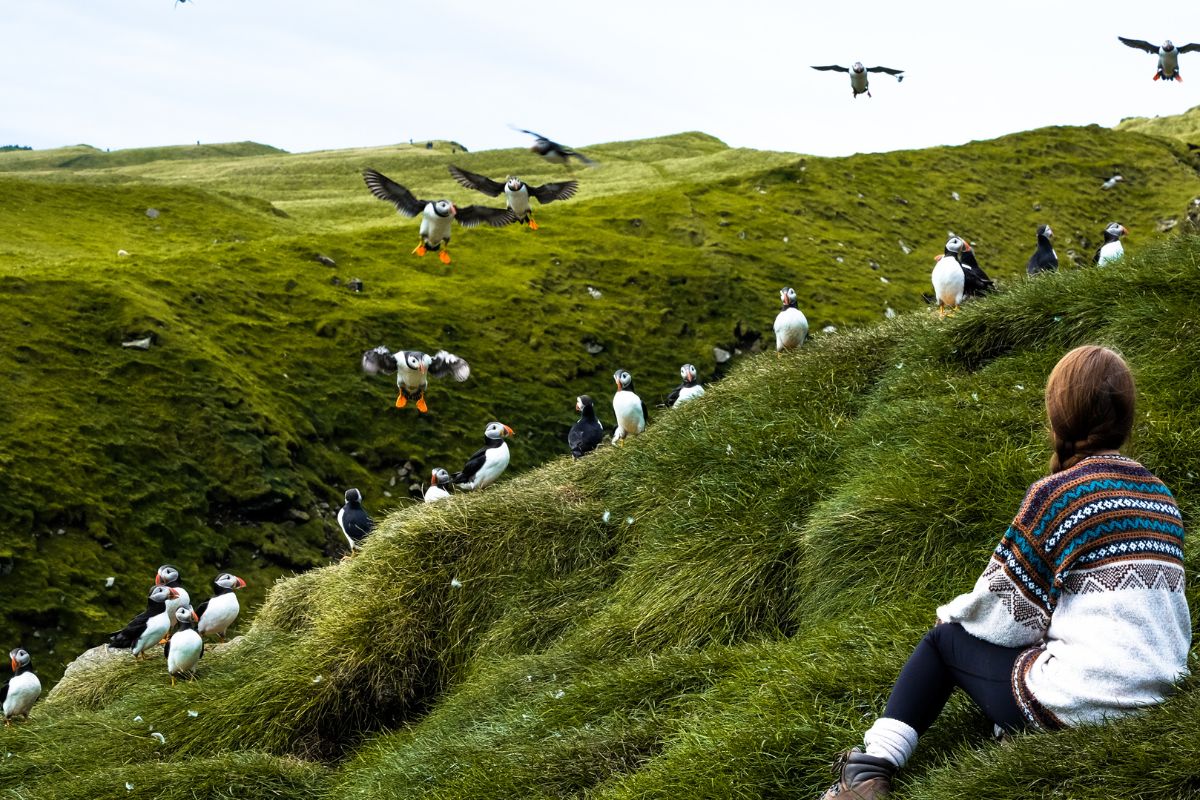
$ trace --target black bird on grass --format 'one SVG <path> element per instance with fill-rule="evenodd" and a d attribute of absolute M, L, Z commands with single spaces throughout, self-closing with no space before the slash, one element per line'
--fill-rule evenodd
<path fill-rule="evenodd" d="M 1058 258 L 1051 242 L 1053 233 L 1049 225 L 1040 225 L 1037 230 L 1037 247 L 1034 254 L 1030 258 L 1027 265 L 1027 274 L 1031 276 L 1043 272 L 1050 272 L 1057 271 L 1059 266 Z"/>
<path fill-rule="evenodd" d="M 597 418 L 593 400 L 587 394 L 577 397 L 576 409 L 580 414 L 580 418 L 572 427 L 568 435 L 568 443 L 575 458 L 579 458 L 597 448 L 603 439 L 603 426 Z"/>
<path fill-rule="evenodd" d="M 362 541 L 373 529 L 374 523 L 362 506 L 362 494 L 356 487 L 346 490 L 344 497 L 346 502 L 337 515 L 337 520 L 350 548 L 350 554 L 361 547 Z"/>

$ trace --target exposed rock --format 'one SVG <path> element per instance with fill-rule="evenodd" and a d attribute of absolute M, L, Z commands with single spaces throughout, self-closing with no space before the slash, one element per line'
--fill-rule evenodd
<path fill-rule="evenodd" d="M 732 356 L 730 352 L 718 347 L 714 347 L 712 352 L 717 363 L 722 364 L 728 362 Z"/>
<path fill-rule="evenodd" d="M 643 223 L 642 219 L 638 218 L 634 218 L 629 221 L 629 223 L 632 227 L 637 228 L 642 227 Z"/>
<path fill-rule="evenodd" d="M 836 333 L 837 329 L 835 325 L 830 324 L 821 329 L 822 333 L 831 334 Z"/>
<path fill-rule="evenodd" d="M 149 350 L 153 343 L 154 338 L 152 335 L 143 338 L 122 342 L 122 347 L 127 348 L 143 350 Z"/>
<path fill-rule="evenodd" d="M 588 294 L 594 299 L 600 299 L 602 296 L 602 292 L 599 290 L 591 286 L 588 286 L 587 289 Z"/>
<path fill-rule="evenodd" d="M 1200 233 L 1200 196 L 1190 202 L 1186 216 L 1185 229 L 1193 233 Z"/>
<path fill-rule="evenodd" d="M 1125 179 L 1120 175 L 1114 175 L 1103 183 L 1101 189 L 1108 190 L 1114 188 L 1119 183 Z"/>
<path fill-rule="evenodd" d="M 358 278 L 354 278 L 346 283 L 347 288 L 355 292 L 362 292 L 364 288 L 364 285 L 362 280 Z"/>
<path fill-rule="evenodd" d="M 895 310 L 891 307 L 886 307 L 885 312 L 885 318 L 890 320 L 896 318 L 897 314 Z"/>
<path fill-rule="evenodd" d="M 1157 227 L 1159 232 L 1164 233 L 1168 232 L 1175 228 L 1178 223 L 1177 218 L 1171 218 L 1167 219 L 1161 219 L 1157 221 Z"/>
<path fill-rule="evenodd" d="M 585 350 L 591 355 L 597 355 L 605 350 L 604 345 L 592 339 L 586 339 L 584 342 Z"/>
<path fill-rule="evenodd" d="M 131 256 L 129 252 L 123 249 L 119 249 L 117 252 L 117 257 L 126 257 Z"/>
<path fill-rule="evenodd" d="M 873 260 L 869 260 L 869 265 L 871 269 L 876 271 L 880 269 L 881 265 L 876 261 L 872 259 Z"/>
<path fill-rule="evenodd" d="M 340 286 L 342 282 L 340 278 L 336 276 L 333 276 L 330 281 L 331 285 L 336 286 Z"/>
<path fill-rule="evenodd" d="M 310 520 L 310 515 L 306 512 L 300 509 L 294 508 L 290 508 L 288 511 L 288 517 L 293 520 L 301 522 L 306 522 Z"/>
<path fill-rule="evenodd" d="M 155 208 L 146 208 L 145 214 L 148 218 L 153 219 L 157 219 L 160 214 L 159 210 Z"/>
<path fill-rule="evenodd" d="M 336 261 L 330 257 L 322 254 L 318 254 L 315 256 L 315 260 L 324 265 L 330 267 L 336 267 Z"/>
<path fill-rule="evenodd" d="M 912 252 L 912 248 L 906 244 L 903 240 L 898 240 L 898 243 L 902 251 L 906 256 Z"/>
<path fill-rule="evenodd" d="M 958 193 L 956 191 L 952 191 L 951 194 L 952 199 L 957 202 L 960 201 L 960 197 Z"/>

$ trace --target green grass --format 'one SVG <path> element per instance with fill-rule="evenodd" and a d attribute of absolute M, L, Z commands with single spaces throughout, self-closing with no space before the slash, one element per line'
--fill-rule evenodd
<path fill-rule="evenodd" d="M 1200 146 L 1200 105 L 1178 115 L 1148 118 L 1142 117 L 1133 117 L 1122 120 L 1117 127 L 1118 130 L 1143 133 L 1179 139 L 1193 146 Z"/>

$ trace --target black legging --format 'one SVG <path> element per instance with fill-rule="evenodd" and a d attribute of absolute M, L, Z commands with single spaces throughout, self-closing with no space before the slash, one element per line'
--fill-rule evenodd
<path fill-rule="evenodd" d="M 1022 730 L 1027 724 L 1013 696 L 1012 677 L 1015 659 L 1027 648 L 1012 648 L 995 645 L 971 635 L 957 622 L 937 625 L 920 641 L 899 675 L 888 702 L 884 716 L 903 721 L 922 734 L 928 729 L 944 707 L 955 687 L 961 687 L 994 723 L 1009 731 Z"/>

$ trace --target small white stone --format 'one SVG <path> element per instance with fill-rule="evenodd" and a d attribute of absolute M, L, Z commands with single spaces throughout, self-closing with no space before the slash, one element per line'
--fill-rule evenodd
<path fill-rule="evenodd" d="M 166 744 L 166 739 L 165 735 L 160 732 L 154 732 L 150 735 L 154 738 L 161 744 Z"/>
<path fill-rule="evenodd" d="M 127 791 L 131 791 L 135 788 L 134 784 L 130 782 L 126 782 L 125 787 Z"/>
<path fill-rule="evenodd" d="M 138 715 L 133 718 L 134 723 L 139 723 L 143 722 L 143 718 L 139 715 Z"/>
<path fill-rule="evenodd" d="M 195 710 L 188 710 L 187 713 L 189 717 L 195 718 L 199 716 L 199 712 Z"/>
<path fill-rule="evenodd" d="M 891 307 L 886 307 L 885 312 L 885 319 L 892 319 L 896 318 L 897 314 L 895 310 Z"/>
<path fill-rule="evenodd" d="M 885 277 L 880 275 L 880 279 L 881 283 L 885 284 L 889 284 L 891 282 Z"/>
<path fill-rule="evenodd" d="M 314 684 L 318 684 L 322 682 L 323 678 L 323 676 L 319 675 L 312 679 L 312 683 Z"/>
<path fill-rule="evenodd" d="M 117 252 L 117 257 L 127 257 L 130 255 L 129 252 L 123 249 L 119 249 Z"/>
<path fill-rule="evenodd" d="M 600 299 L 602 296 L 602 292 L 599 290 L 591 286 L 587 286 L 587 291 L 593 299 Z"/>
<path fill-rule="evenodd" d="M 822 332 L 828 334 L 836 333 L 837 329 L 834 325 L 830 324 L 822 328 Z"/>
<path fill-rule="evenodd" d="M 951 194 L 952 199 L 956 202 L 960 200 L 960 196 L 959 195 L 956 191 L 952 191 Z"/>
<path fill-rule="evenodd" d="M 609 523 L 611 518 L 611 512 L 607 510 L 602 514 L 602 521 L 605 523 Z"/>
<path fill-rule="evenodd" d="M 555 691 L 552 695 L 554 699 L 562 699 L 565 695 L 565 691 L 561 689 Z"/>
<path fill-rule="evenodd" d="M 727 444 L 726 453 L 730 455 L 734 454 L 733 453 L 733 449 L 731 444 Z"/>
<path fill-rule="evenodd" d="M 627 516 L 629 517 L 626 517 L 625 521 L 627 525 L 633 525 L 636 519 L 632 516 Z"/>
<path fill-rule="evenodd" d="M 461 581 L 456 578 L 452 578 L 450 584 L 452 588 L 461 588 L 463 585 Z"/>
<path fill-rule="evenodd" d="M 105 581 L 105 588 L 111 588 L 115 583 L 115 576 L 108 576 Z"/>
<path fill-rule="evenodd" d="M 1025 389 L 1024 385 L 1020 384 L 1016 384 L 1015 387 L 1018 391 L 1024 391 Z"/>
<path fill-rule="evenodd" d="M 971 395 L 973 401 L 978 402 L 979 398 L 978 394 L 973 392 Z"/>

